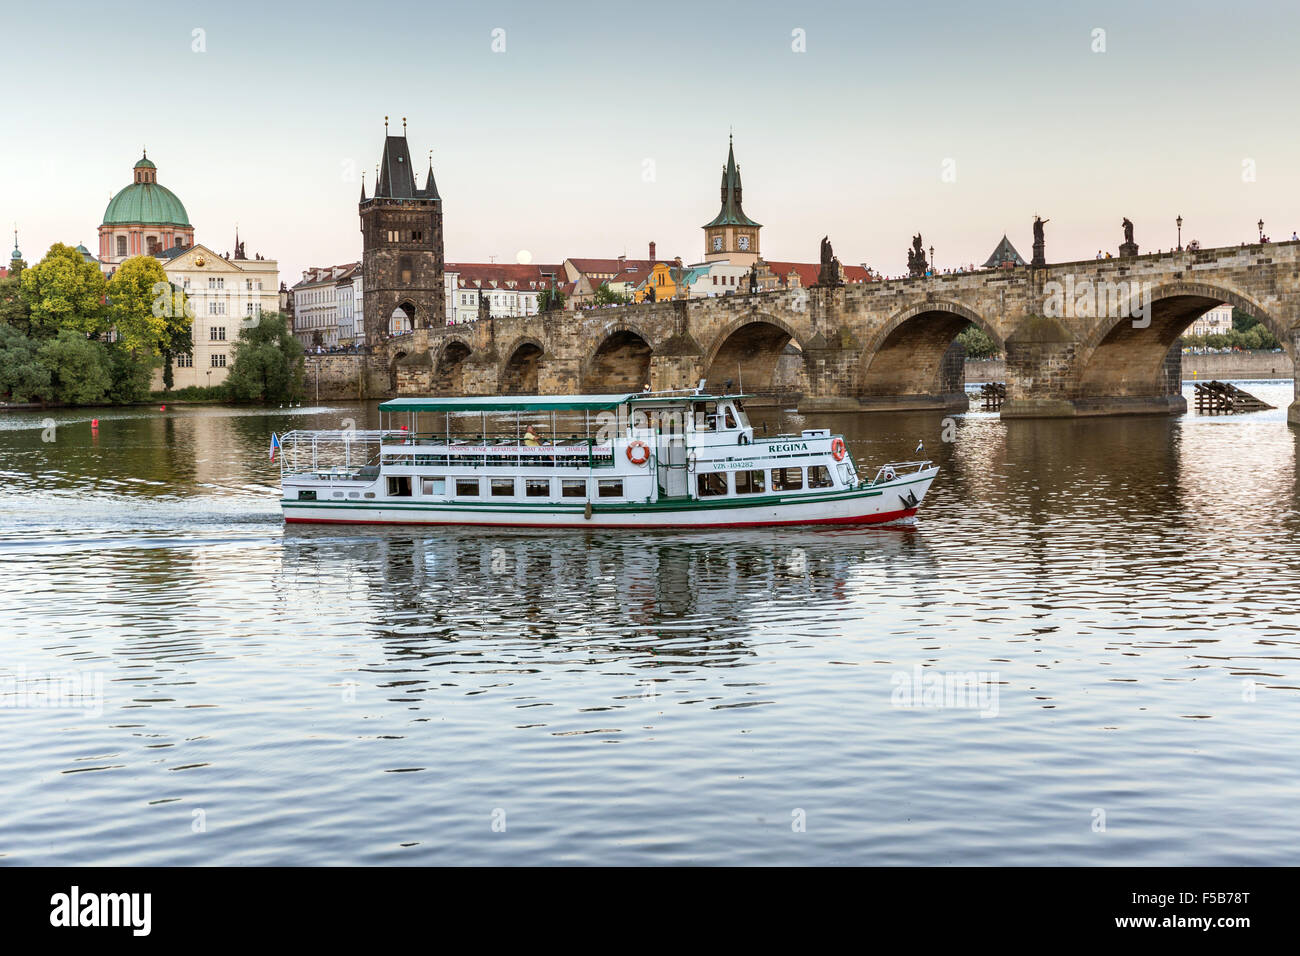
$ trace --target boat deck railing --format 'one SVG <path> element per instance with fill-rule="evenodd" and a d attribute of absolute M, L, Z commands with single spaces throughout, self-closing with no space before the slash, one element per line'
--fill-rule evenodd
<path fill-rule="evenodd" d="M 915 461 L 905 461 L 889 462 L 881 465 L 870 485 L 876 485 L 893 481 L 900 477 L 916 474 L 933 464 L 931 460 L 917 460 Z"/>
<path fill-rule="evenodd" d="M 613 467 L 614 449 L 612 444 L 577 436 L 550 441 L 538 438 L 531 441 L 514 436 L 488 435 L 455 436 L 403 434 L 385 438 L 381 451 L 382 463 L 436 466 L 535 467 L 588 468 Z"/>

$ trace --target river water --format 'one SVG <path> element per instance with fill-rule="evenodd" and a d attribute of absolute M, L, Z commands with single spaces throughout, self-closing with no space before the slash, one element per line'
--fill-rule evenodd
<path fill-rule="evenodd" d="M 1245 384 L 1279 410 L 1242 416 L 1004 422 L 989 413 L 766 417 L 783 430 L 827 424 L 845 433 L 860 464 L 909 457 L 919 438 L 943 470 L 914 525 L 885 529 L 614 533 L 283 527 L 268 444 L 271 430 L 377 423 L 371 404 L 256 410 L 189 406 L 0 415 L 0 862 L 13 864 L 668 863 L 1300 864 L 1300 550 L 1296 432 L 1284 423 L 1291 383 Z"/>

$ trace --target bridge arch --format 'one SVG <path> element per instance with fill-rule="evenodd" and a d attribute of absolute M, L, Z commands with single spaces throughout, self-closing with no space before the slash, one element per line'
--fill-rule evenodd
<path fill-rule="evenodd" d="M 944 368 L 944 358 L 957 335 L 971 324 L 977 325 L 1002 351 L 1006 347 L 1002 335 L 985 317 L 961 302 L 950 300 L 927 300 L 914 303 L 893 314 L 871 338 L 861 352 L 857 384 L 858 396 L 864 398 L 939 396 L 964 392 L 964 371 Z"/>
<path fill-rule="evenodd" d="M 702 365 L 708 391 L 725 391 L 730 380 L 733 389 L 768 397 L 796 398 L 808 390 L 808 379 L 803 356 L 807 345 L 797 330 L 780 318 L 769 313 L 755 312 L 727 324 L 714 338 Z"/>
<path fill-rule="evenodd" d="M 464 373 L 466 360 L 472 355 L 473 349 L 468 343 L 457 337 L 452 337 L 442 343 L 435 355 L 433 363 L 433 384 L 435 392 L 447 395 L 460 395 L 465 393 Z"/>
<path fill-rule="evenodd" d="M 610 393 L 640 391 L 650 380 L 650 368 L 653 351 L 650 335 L 631 323 L 617 322 L 602 330 L 603 337 L 583 364 L 581 376 L 581 391 L 585 393 Z"/>
<path fill-rule="evenodd" d="M 1216 305 L 1229 304 L 1254 316 L 1274 335 L 1288 355 L 1293 351 L 1287 326 L 1255 299 L 1228 286 L 1212 283 L 1174 282 L 1157 285 L 1144 294 L 1140 287 L 1123 298 L 1118 307 L 1096 322 L 1076 350 L 1074 398 L 1088 399 L 1125 398 L 1181 395 L 1181 384 L 1165 373 L 1165 361 L 1172 347 L 1197 318 Z M 1143 302 L 1150 303 L 1149 315 L 1143 312 Z"/>
<path fill-rule="evenodd" d="M 505 358 L 500 366 L 498 378 L 501 394 L 539 394 L 539 364 L 546 351 L 544 345 L 538 340 L 530 336 L 523 336 L 516 339 L 505 352 Z"/>
<path fill-rule="evenodd" d="M 389 318 L 389 326 L 388 331 L 390 335 L 400 335 L 411 331 L 418 327 L 417 322 L 418 316 L 416 307 L 409 299 L 405 299 L 395 307 Z"/>

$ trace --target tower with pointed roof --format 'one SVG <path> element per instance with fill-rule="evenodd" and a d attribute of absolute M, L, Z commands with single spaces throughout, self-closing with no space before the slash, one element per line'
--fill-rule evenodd
<path fill-rule="evenodd" d="M 735 265 L 752 266 L 760 257 L 759 234 L 762 226 L 745 215 L 742 206 L 742 189 L 740 169 L 735 160 L 733 140 L 730 136 L 727 162 L 722 171 L 721 194 L 721 208 L 713 220 L 703 226 L 705 234 L 705 261 L 727 261 Z"/>
<path fill-rule="evenodd" d="M 386 117 L 383 153 L 372 194 L 367 198 L 363 182 L 359 210 L 363 244 L 362 266 L 364 297 L 365 342 L 373 344 L 386 335 L 445 324 L 443 221 L 441 201 L 435 182 L 431 156 L 423 188 L 419 186 L 412 163 L 403 120 L 403 135 L 389 135 Z"/>

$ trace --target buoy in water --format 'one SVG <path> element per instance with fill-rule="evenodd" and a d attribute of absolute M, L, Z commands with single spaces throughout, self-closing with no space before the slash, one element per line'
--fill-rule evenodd
<path fill-rule="evenodd" d="M 91 425 L 92 429 L 98 429 L 99 425 L 98 419 L 92 419 Z"/>
<path fill-rule="evenodd" d="M 165 411 L 166 409 L 166 405 L 164 404 L 160 406 L 160 411 Z"/>

